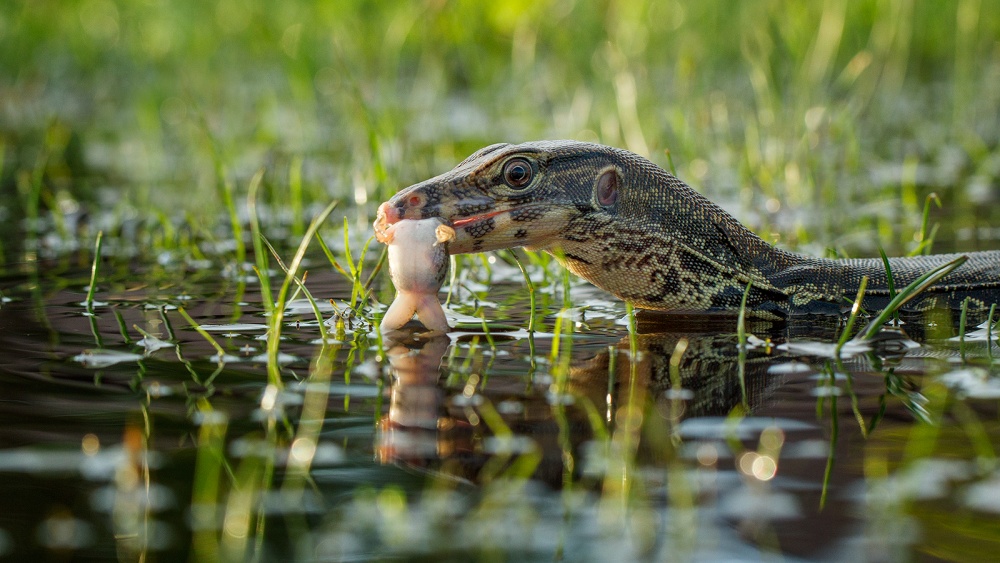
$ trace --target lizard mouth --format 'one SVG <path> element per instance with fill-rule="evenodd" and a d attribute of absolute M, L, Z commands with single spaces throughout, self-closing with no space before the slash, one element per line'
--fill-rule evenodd
<path fill-rule="evenodd" d="M 388 231 L 391 226 L 404 218 L 397 209 L 389 205 L 387 202 L 380 205 L 377 212 L 377 216 L 373 225 L 377 241 L 385 243 L 388 241 Z M 503 209 L 469 217 L 458 219 L 451 221 L 451 227 L 455 229 L 459 229 L 463 227 L 512 211 L 508 209 Z"/>
<path fill-rule="evenodd" d="M 388 201 L 379 206 L 374 226 L 376 239 L 380 242 L 387 243 L 389 236 L 388 231 L 392 225 L 406 218 L 407 213 L 401 213 L 398 207 L 391 205 Z M 516 214 L 526 208 L 506 208 L 486 212 L 471 216 L 451 219 L 444 215 L 439 215 L 449 226 L 458 231 L 476 224 L 504 214 Z M 527 206 L 530 208 L 535 206 Z"/>
<path fill-rule="evenodd" d="M 493 211 L 483 214 L 470 217 L 459 219 L 452 221 L 452 228 L 458 229 L 476 222 L 491 218 L 501 214 L 509 212 L 510 210 L 505 209 Z"/>

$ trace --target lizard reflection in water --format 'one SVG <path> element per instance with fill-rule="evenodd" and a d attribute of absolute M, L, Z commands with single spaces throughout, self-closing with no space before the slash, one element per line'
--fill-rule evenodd
<path fill-rule="evenodd" d="M 676 424 L 685 419 L 700 417 L 725 417 L 740 405 L 750 414 L 768 403 L 769 397 L 786 382 L 782 375 L 768 372 L 770 367 L 792 358 L 775 358 L 764 350 L 751 350 L 745 359 L 741 359 L 736 335 L 725 332 L 732 324 L 722 319 L 706 323 L 702 318 L 678 331 L 638 334 L 639 359 L 633 367 L 629 360 L 629 337 L 622 338 L 616 345 L 590 358 L 574 362 L 565 392 L 574 402 L 566 411 L 568 430 L 574 455 L 582 455 L 584 444 L 595 439 L 594 428 L 582 403 L 589 402 L 601 413 L 607 413 L 613 430 L 619 410 L 632 404 L 645 411 L 647 405 L 671 404 Z M 397 333 L 397 340 L 387 339 L 386 348 L 394 379 L 388 413 L 383 419 L 377 449 L 381 460 L 443 470 L 474 481 L 492 456 L 477 445 L 489 433 L 484 426 L 470 423 L 470 413 L 476 412 L 476 405 L 463 392 L 465 388 L 442 388 L 442 362 L 452 342 L 444 335 L 427 338 Z M 534 477 L 558 487 L 564 475 L 559 421 L 553 416 L 549 382 L 535 383 L 525 388 L 523 378 L 492 378 L 487 389 L 476 392 L 493 403 L 517 404 L 517 408 L 503 414 L 503 421 L 517 436 L 529 436 L 541 458 Z M 683 396 L 667 399 L 675 385 L 670 373 L 670 359 L 681 340 L 687 344 L 676 370 Z M 777 342 L 784 338 L 785 330 L 776 330 L 769 321 L 753 321 L 750 328 L 763 335 L 771 334 Z M 609 365 L 614 362 L 613 382 L 609 390 Z M 665 326 L 652 324 L 644 329 L 662 331 Z M 828 323 L 827 332 L 833 334 L 837 323 Z M 742 382 L 737 375 L 742 361 L 744 374 Z M 817 335 L 815 325 L 808 330 Z"/>

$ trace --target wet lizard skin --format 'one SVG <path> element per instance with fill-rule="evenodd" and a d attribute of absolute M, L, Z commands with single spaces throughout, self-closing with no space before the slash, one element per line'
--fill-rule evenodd
<path fill-rule="evenodd" d="M 451 253 L 477 252 L 522 246 L 555 254 L 571 271 L 620 298 L 641 308 L 675 311 L 737 311 L 747 284 L 752 284 L 747 307 L 759 316 L 776 317 L 802 313 L 840 314 L 852 302 L 865 275 L 869 280 L 863 306 L 870 311 L 884 308 L 890 297 L 882 259 L 822 259 L 789 252 L 771 246 L 717 205 L 645 158 L 621 149 L 573 141 L 541 141 L 516 145 L 498 144 L 482 148 L 448 172 L 400 191 L 380 207 L 376 232 L 397 220 L 441 217 L 454 227 L 457 235 L 448 248 Z M 1000 251 L 965 253 L 969 260 L 908 304 L 906 311 L 921 311 L 935 307 L 958 308 L 967 297 L 970 310 L 977 318 L 1000 298 Z M 930 270 L 960 256 L 947 254 L 889 259 L 896 288 L 903 287 Z M 504 171 L 514 160 L 531 166 L 530 183 L 514 187 Z"/>

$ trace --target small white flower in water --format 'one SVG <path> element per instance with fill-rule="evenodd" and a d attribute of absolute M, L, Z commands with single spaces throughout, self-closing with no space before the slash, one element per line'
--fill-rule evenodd
<path fill-rule="evenodd" d="M 141 355 L 111 350 L 96 349 L 98 350 L 86 350 L 80 354 L 73 357 L 72 360 L 80 363 L 85 367 L 94 368 L 105 368 L 120 363 L 137 361 L 143 359 Z"/>
<path fill-rule="evenodd" d="M 147 354 L 163 348 L 169 348 L 174 346 L 174 344 L 170 342 L 162 340 L 153 336 L 147 335 L 136 343 L 145 349 Z"/>

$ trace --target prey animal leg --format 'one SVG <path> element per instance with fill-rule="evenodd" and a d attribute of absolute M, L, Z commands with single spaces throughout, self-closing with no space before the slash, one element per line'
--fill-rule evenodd
<path fill-rule="evenodd" d="M 442 307 L 436 295 L 422 295 L 417 298 L 416 307 L 416 314 L 421 323 L 428 329 L 439 332 L 448 332 L 450 328 Z"/>
<path fill-rule="evenodd" d="M 384 314 L 380 326 L 380 330 L 384 332 L 391 330 L 397 330 L 407 323 L 418 309 L 420 299 L 418 295 L 406 293 L 398 293 L 396 297 Z"/>

